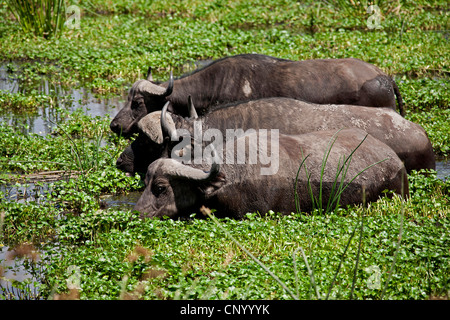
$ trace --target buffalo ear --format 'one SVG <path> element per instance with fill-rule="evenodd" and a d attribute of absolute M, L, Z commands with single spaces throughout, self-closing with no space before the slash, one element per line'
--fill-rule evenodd
<path fill-rule="evenodd" d="M 161 113 L 160 111 L 156 111 L 148 114 L 141 119 L 139 121 L 137 125 L 138 129 L 144 134 L 152 141 L 155 143 L 160 144 L 162 143 L 164 138 L 161 129 L 161 125 L 160 121 Z"/>
<path fill-rule="evenodd" d="M 211 180 L 205 181 L 202 182 L 199 187 L 200 191 L 201 191 L 205 198 L 212 196 L 215 192 L 226 184 L 226 177 L 224 173 L 223 172 L 219 172 L 218 174 L 214 176 Z"/>

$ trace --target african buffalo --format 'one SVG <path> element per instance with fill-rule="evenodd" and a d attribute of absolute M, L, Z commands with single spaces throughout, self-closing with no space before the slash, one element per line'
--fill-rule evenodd
<path fill-rule="evenodd" d="M 282 134 L 300 134 L 323 130 L 335 130 L 354 127 L 363 129 L 374 137 L 391 147 L 405 164 L 407 171 L 425 169 L 435 169 L 435 157 L 431 143 L 425 131 L 420 125 L 407 120 L 390 108 L 375 108 L 347 105 L 321 105 L 288 98 L 267 98 L 224 106 L 213 110 L 198 118 L 195 113 L 188 119 L 175 114 L 167 113 L 167 127 L 165 131 L 171 131 L 183 129 L 188 131 L 191 137 L 195 137 L 194 127 L 200 125 L 202 133 L 212 128 L 217 129 L 225 135 L 227 130 L 270 129 L 279 129 Z M 160 118 L 162 112 L 156 111 L 143 118 L 138 124 L 141 132 L 135 141 L 123 151 L 116 163 L 118 168 L 128 173 L 145 172 L 149 164 L 160 157 L 164 151 L 163 144 L 163 137 Z M 169 133 L 172 137 L 177 133 Z M 194 140 L 192 143 L 192 153 Z"/>
<path fill-rule="evenodd" d="M 113 132 L 126 136 L 136 133 L 139 120 L 147 114 L 161 109 L 167 101 L 171 102 L 170 112 L 186 116 L 188 94 L 192 96 L 196 104 L 197 112 L 200 116 L 214 106 L 234 102 L 251 100 L 270 97 L 288 97 L 320 104 L 347 104 L 374 107 L 384 107 L 395 109 L 397 96 L 399 111 L 403 115 L 403 103 L 398 88 L 392 78 L 373 65 L 355 58 L 339 59 L 317 59 L 301 61 L 294 61 L 256 54 L 244 54 L 219 59 L 204 67 L 174 80 L 171 73 L 170 80 L 159 84 L 153 82 L 150 67 L 146 80 L 142 79 L 134 83 L 129 93 L 127 102 L 111 122 L 110 127 Z"/>
<path fill-rule="evenodd" d="M 261 170 L 264 165 L 262 158 L 256 163 L 230 164 L 226 162 L 219 164 L 214 160 L 209 172 L 202 171 L 210 165 L 186 165 L 171 158 L 160 158 L 149 165 L 145 180 L 146 188 L 134 207 L 140 213 L 142 218 L 167 216 L 172 218 L 187 217 L 204 206 L 218 210 L 214 213 L 220 217 L 243 218 L 247 212 L 257 212 L 264 214 L 271 210 L 285 214 L 296 212 L 294 190 L 297 185 L 298 203 L 302 212 L 307 212 L 313 210 L 309 189 L 318 198 L 320 185 L 322 189 L 322 200 L 325 207 L 330 197 L 335 195 L 333 185 L 336 179 L 338 184 L 342 181 L 346 189 L 340 194 L 340 206 L 363 203 L 362 190 L 365 190 L 365 202 L 376 201 L 384 190 L 391 190 L 398 194 L 407 196 L 409 192 L 406 171 L 402 162 L 391 148 L 360 129 L 353 128 L 339 131 L 334 130 L 321 131 L 300 135 L 287 135 L 279 134 L 277 140 L 267 140 L 267 149 L 259 155 L 264 157 L 268 149 L 278 162 L 277 171 L 268 175 L 262 175 Z M 249 141 L 262 138 L 258 131 L 227 142 L 223 152 L 234 151 L 234 144 L 238 145 L 240 140 L 244 139 L 249 155 L 251 146 Z M 337 174 L 339 168 L 345 163 L 344 158 L 351 156 L 346 175 Z M 321 172 L 323 157 L 330 150 L 323 174 Z M 307 186 L 309 180 L 311 189 Z"/>

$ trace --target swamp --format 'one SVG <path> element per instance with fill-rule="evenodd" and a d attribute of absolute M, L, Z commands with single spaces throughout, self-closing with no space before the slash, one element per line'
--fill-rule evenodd
<path fill-rule="evenodd" d="M 251 0 L 180 0 L 171 2 L 158 0 L 90 0 L 42 1 L 54 7 L 48 23 L 35 25 L 23 16 L 33 15 L 17 8 L 17 1 L 0 1 L 0 300 L 49 300 L 53 299 L 108 300 L 289 300 L 293 299 L 344 300 L 409 300 L 448 299 L 450 294 L 450 83 L 450 49 L 449 2 L 445 0 L 333 1 Z M 144 187 L 141 175 L 129 176 L 115 167 L 116 158 L 131 141 L 113 134 L 108 125 L 125 103 L 129 89 L 134 82 L 145 77 L 150 65 L 155 79 L 162 82 L 168 79 L 171 70 L 176 78 L 213 60 L 243 53 L 258 53 L 293 60 L 355 57 L 375 65 L 394 78 L 400 90 L 406 109 L 405 118 L 421 125 L 427 132 L 437 158 L 436 170 L 408 174 L 410 198 L 383 195 L 378 201 L 365 205 L 341 207 L 332 211 L 294 212 L 290 214 L 249 212 L 243 220 L 209 217 L 199 219 L 203 212 L 193 212 L 190 220 L 140 219 L 132 209 Z"/>

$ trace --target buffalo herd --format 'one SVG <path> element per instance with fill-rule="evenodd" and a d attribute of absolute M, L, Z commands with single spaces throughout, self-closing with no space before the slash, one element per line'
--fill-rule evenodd
<path fill-rule="evenodd" d="M 255 54 L 245 54 L 219 59 L 200 69 L 175 79 L 171 73 L 168 82 L 158 83 L 153 81 L 150 67 L 146 79 L 139 80 L 131 87 L 127 101 L 110 124 L 111 130 L 119 135 L 136 138 L 117 158 L 116 166 L 128 174 L 145 173 L 145 189 L 134 208 L 143 217 L 156 217 L 187 218 L 204 206 L 215 209 L 216 216 L 242 218 L 249 212 L 266 213 L 270 210 L 284 214 L 298 211 L 309 212 L 318 206 L 316 199 L 320 194 L 320 206 L 333 203 L 343 206 L 375 201 L 384 193 L 407 197 L 409 193 L 407 175 L 412 170 L 435 169 L 435 156 L 428 136 L 421 126 L 405 119 L 403 101 L 395 81 L 373 65 L 357 59 L 320 59 L 301 61 L 293 61 Z"/>

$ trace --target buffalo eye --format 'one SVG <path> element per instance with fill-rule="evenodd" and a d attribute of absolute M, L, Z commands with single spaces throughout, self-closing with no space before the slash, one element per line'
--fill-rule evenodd
<path fill-rule="evenodd" d="M 153 194 L 154 192 L 155 196 L 158 196 L 165 192 L 167 188 L 165 186 L 159 185 L 155 185 L 153 188 Z"/>
<path fill-rule="evenodd" d="M 144 99 L 141 97 L 139 98 L 134 98 L 131 104 L 131 107 L 132 117 L 135 119 L 147 111 Z"/>

